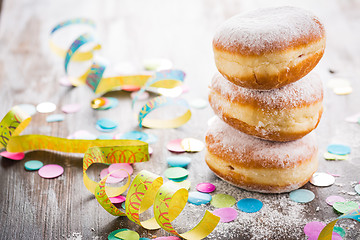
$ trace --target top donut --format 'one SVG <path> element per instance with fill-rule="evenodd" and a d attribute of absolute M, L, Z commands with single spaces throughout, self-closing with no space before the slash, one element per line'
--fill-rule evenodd
<path fill-rule="evenodd" d="M 278 8 L 271 8 L 261 9 L 234 16 L 223 23 L 216 32 L 213 41 L 213 47 L 216 65 L 220 73 L 228 80 L 242 87 L 263 90 L 267 90 L 281 87 L 298 80 L 303 77 L 315 67 L 323 55 L 325 47 L 325 32 L 324 27 L 318 18 L 308 11 L 294 7 L 280 7 Z"/>

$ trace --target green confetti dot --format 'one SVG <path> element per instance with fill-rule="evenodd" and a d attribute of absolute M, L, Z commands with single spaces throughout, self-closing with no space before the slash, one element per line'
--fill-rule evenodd
<path fill-rule="evenodd" d="M 334 203 L 333 207 L 337 213 L 343 214 L 352 210 L 359 208 L 359 204 L 355 202 L 351 201 L 346 201 L 348 202 L 338 202 Z"/>
<path fill-rule="evenodd" d="M 121 232 L 124 231 L 128 231 L 128 229 L 122 228 L 124 229 L 119 229 L 112 232 L 108 235 L 108 240 L 118 240 L 120 239 L 115 236 L 116 234 Z"/>
<path fill-rule="evenodd" d="M 222 208 L 231 207 L 236 203 L 236 199 L 233 196 L 225 194 L 217 194 L 213 196 L 212 195 L 212 199 L 210 203 L 213 206 L 217 208 Z"/>
<path fill-rule="evenodd" d="M 165 177 L 167 177 L 169 179 L 178 179 L 187 177 L 189 173 L 185 168 L 179 167 L 172 167 L 167 169 L 166 169 L 164 173 Z"/>
<path fill-rule="evenodd" d="M 128 230 L 124 230 L 126 231 L 122 231 L 116 234 L 115 233 L 115 237 L 125 240 L 139 240 L 140 237 L 138 233 L 134 231 Z"/>

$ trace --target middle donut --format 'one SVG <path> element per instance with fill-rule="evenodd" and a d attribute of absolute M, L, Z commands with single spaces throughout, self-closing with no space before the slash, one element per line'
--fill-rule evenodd
<path fill-rule="evenodd" d="M 236 85 L 224 78 L 220 73 L 216 73 L 210 85 L 209 102 L 215 113 L 227 123 L 233 127 L 247 134 L 271 141 L 290 141 L 302 138 L 316 128 L 320 120 L 323 110 L 323 91 L 321 79 L 315 74 L 309 74 L 300 80 L 280 88 L 267 91 L 263 91 L 244 88 Z"/>

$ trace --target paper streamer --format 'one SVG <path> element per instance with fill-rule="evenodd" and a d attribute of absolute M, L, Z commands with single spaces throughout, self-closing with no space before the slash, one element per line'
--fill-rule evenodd
<path fill-rule="evenodd" d="M 351 219 L 360 222 L 360 207 L 359 209 L 355 209 L 349 212 L 342 215 L 325 226 L 325 227 L 321 232 L 318 238 L 318 240 L 331 240 L 335 224 L 340 220 L 343 219 Z"/>

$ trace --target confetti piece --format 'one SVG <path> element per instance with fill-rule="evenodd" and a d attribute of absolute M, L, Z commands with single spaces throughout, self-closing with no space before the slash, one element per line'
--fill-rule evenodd
<path fill-rule="evenodd" d="M 41 103 L 36 106 L 36 110 L 40 113 L 50 113 L 55 111 L 56 109 L 56 105 L 54 103 L 50 102 L 44 102 L 42 103 Z"/>
<path fill-rule="evenodd" d="M 326 224 L 322 222 L 316 221 L 312 221 L 314 222 L 310 222 L 305 225 L 304 230 L 305 235 L 307 235 L 309 240 L 314 240 L 319 238 L 320 233 L 325 226 Z M 340 235 L 338 233 L 334 232 L 333 231 L 332 238 L 333 240 L 337 239 L 338 240 L 342 239 Z"/>
<path fill-rule="evenodd" d="M 41 161 L 35 160 L 31 160 L 26 162 L 25 162 L 24 166 L 26 170 L 32 171 L 39 170 L 42 166 L 43 168 L 43 163 Z"/>
<path fill-rule="evenodd" d="M 311 191 L 306 189 L 299 189 L 292 191 L 289 195 L 291 200 L 295 202 L 302 203 L 306 203 L 310 202 L 315 198 L 315 194 Z"/>
<path fill-rule="evenodd" d="M 217 208 L 219 209 L 215 209 L 212 213 L 217 216 L 220 217 L 220 222 L 224 222 L 225 223 L 230 222 L 236 219 L 238 215 L 237 211 L 233 208 Z"/>
<path fill-rule="evenodd" d="M 195 192 L 193 191 L 194 192 L 189 192 L 188 201 L 190 203 L 196 205 L 206 204 L 210 202 L 212 200 L 212 196 L 210 194 L 206 193 Z"/>
<path fill-rule="evenodd" d="M 152 134 L 147 134 L 148 138 L 147 140 L 146 138 L 146 142 L 149 144 L 152 144 L 157 142 L 158 141 L 158 137 L 156 135 Z"/>
<path fill-rule="evenodd" d="M 355 186 L 355 190 L 360 196 L 360 184 L 358 184 Z"/>
<path fill-rule="evenodd" d="M 122 231 L 126 231 L 129 229 L 119 229 L 117 230 L 116 230 L 112 232 L 108 235 L 108 240 L 119 240 L 119 238 L 115 237 L 116 234 L 122 232 Z"/>
<path fill-rule="evenodd" d="M 167 145 L 167 149 L 172 152 L 178 153 L 182 153 L 186 151 L 184 149 L 181 145 L 182 139 L 177 139 L 170 141 Z"/>
<path fill-rule="evenodd" d="M 111 164 L 108 169 L 109 173 L 111 173 L 111 177 L 112 176 L 119 178 L 124 178 L 128 177 L 128 173 L 130 176 L 133 172 L 133 169 L 131 165 L 127 163 L 114 163 L 116 164 Z M 117 171 L 121 169 L 122 171 Z M 112 172 L 115 171 L 117 172 Z"/>
<path fill-rule="evenodd" d="M 345 155 L 350 154 L 351 150 L 352 149 L 348 146 L 339 144 L 332 144 L 327 147 L 327 151 L 330 153 L 338 155 Z"/>
<path fill-rule="evenodd" d="M 358 123 L 358 122 L 360 119 L 360 113 L 356 113 L 358 114 L 355 114 L 346 118 L 345 121 L 352 123 Z"/>
<path fill-rule="evenodd" d="M 210 183 L 199 183 L 196 187 L 196 189 L 200 192 L 206 193 L 210 193 L 214 191 L 215 191 L 216 188 L 215 185 L 214 185 Z"/>
<path fill-rule="evenodd" d="M 334 210 L 339 213 L 342 214 L 344 214 L 352 210 L 359 208 L 359 204 L 355 202 L 351 201 L 346 201 L 348 202 L 335 202 L 333 205 Z"/>
<path fill-rule="evenodd" d="M 172 167 L 167 169 L 166 169 L 164 173 L 165 177 L 166 177 L 171 180 L 181 179 L 187 177 L 189 173 L 185 168 L 177 167 Z"/>
<path fill-rule="evenodd" d="M 113 197 L 109 197 L 110 201 L 114 204 L 119 204 L 125 202 L 126 198 L 124 196 L 120 195 L 119 196 Z"/>
<path fill-rule="evenodd" d="M 178 182 L 173 181 L 174 183 L 175 184 L 181 188 L 185 188 L 185 189 L 189 190 L 191 186 L 191 182 L 189 180 L 186 180 Z"/>
<path fill-rule="evenodd" d="M 18 152 L 10 152 L 4 151 L 0 153 L 1 156 L 12 160 L 21 160 L 25 157 L 24 153 L 20 152 L 16 153 Z"/>
<path fill-rule="evenodd" d="M 124 133 L 119 136 L 120 137 L 116 136 L 117 139 L 125 139 L 138 140 L 142 141 L 147 142 L 148 138 L 149 140 L 149 135 L 147 133 L 138 131 L 130 131 L 125 133 Z"/>
<path fill-rule="evenodd" d="M 342 227 L 336 226 L 334 228 L 334 232 L 338 234 L 343 238 L 345 237 L 346 233 L 346 232 Z"/>
<path fill-rule="evenodd" d="M 310 180 L 310 183 L 316 186 L 321 187 L 325 187 L 330 186 L 335 183 L 335 179 L 332 175 L 322 172 L 318 172 L 314 173 Z"/>
<path fill-rule="evenodd" d="M 137 100 L 147 100 L 149 97 L 150 96 L 148 92 L 146 91 L 145 91 L 139 95 L 138 95 L 138 91 L 134 91 L 136 92 L 132 92 L 130 95 L 133 100 L 137 94 L 138 96 L 137 95 Z"/>
<path fill-rule="evenodd" d="M 122 90 L 126 91 L 131 92 L 139 91 L 141 88 L 141 87 L 133 85 L 123 85 L 121 89 Z"/>
<path fill-rule="evenodd" d="M 49 164 L 44 166 L 39 169 L 38 174 L 43 178 L 55 178 L 63 174 L 64 170 L 60 165 L 54 164 Z"/>
<path fill-rule="evenodd" d="M 100 128 L 105 129 L 116 129 L 118 125 L 117 123 L 111 120 L 103 118 L 104 119 L 99 119 L 96 123 Z"/>
<path fill-rule="evenodd" d="M 343 197 L 339 196 L 330 196 L 326 198 L 326 203 L 331 206 L 333 206 L 334 203 L 339 202 L 344 202 L 346 201 Z"/>
<path fill-rule="evenodd" d="M 67 137 L 69 139 L 76 139 L 91 140 L 95 140 L 97 138 L 96 135 L 93 134 L 85 130 L 80 130 L 78 131 L 77 131 Z"/>
<path fill-rule="evenodd" d="M 248 213 L 252 213 L 260 211 L 263 206 L 263 204 L 260 200 L 252 198 L 246 198 L 238 201 L 236 205 L 237 205 L 238 209 L 244 212 Z"/>
<path fill-rule="evenodd" d="M 140 237 L 138 233 L 134 231 L 130 230 L 126 230 L 115 234 L 115 237 L 125 240 L 139 240 Z"/>
<path fill-rule="evenodd" d="M 151 58 L 143 60 L 143 65 L 145 70 L 154 71 L 158 71 L 162 70 L 171 69 L 173 66 L 173 64 L 170 60 L 162 58 Z"/>
<path fill-rule="evenodd" d="M 122 178 L 115 177 L 111 175 L 109 177 L 108 175 L 108 179 L 107 177 L 106 183 L 116 183 L 120 182 L 125 178 L 121 177 Z M 109 174 L 109 170 L 110 169 L 107 168 L 103 169 L 100 173 L 100 178 L 102 179 L 107 175 Z"/>
<path fill-rule="evenodd" d="M 207 107 L 208 105 L 208 101 L 207 101 L 203 99 L 199 98 L 197 99 L 191 99 L 193 100 L 189 101 L 189 105 L 194 108 L 199 109 L 203 109 Z"/>
<path fill-rule="evenodd" d="M 50 123 L 53 122 L 60 122 L 64 120 L 65 118 L 66 117 L 62 114 L 53 114 L 51 115 L 50 115 L 46 117 L 46 121 Z"/>
<path fill-rule="evenodd" d="M 21 104 L 17 105 L 19 107 L 25 112 L 29 115 L 32 116 L 36 113 L 36 107 L 34 105 L 30 104 Z"/>
<path fill-rule="evenodd" d="M 205 145 L 204 144 L 202 141 L 192 138 L 184 138 L 181 142 L 181 147 L 187 152 L 198 152 L 202 151 Z"/>
<path fill-rule="evenodd" d="M 343 87 L 337 87 L 333 89 L 334 93 L 338 95 L 347 95 L 351 93 L 352 93 L 353 90 L 351 86 L 347 86 Z"/>
<path fill-rule="evenodd" d="M 68 104 L 63 106 L 62 106 L 61 110 L 65 113 L 75 113 L 79 111 L 81 109 L 82 105 L 80 104 Z"/>
<path fill-rule="evenodd" d="M 213 196 L 211 201 L 211 205 L 217 208 L 222 208 L 231 207 L 236 203 L 236 199 L 232 196 L 227 194 L 217 194 Z"/>
<path fill-rule="evenodd" d="M 349 155 L 340 155 L 334 154 L 327 152 L 325 152 L 324 155 L 324 159 L 329 160 L 340 160 L 338 161 L 347 160 L 349 157 Z"/>
<path fill-rule="evenodd" d="M 108 99 L 101 97 L 100 98 L 96 98 L 91 101 L 91 106 L 93 109 L 97 109 L 107 104 L 108 103 Z"/>
<path fill-rule="evenodd" d="M 171 156 L 167 158 L 167 163 L 172 167 L 187 167 L 190 162 L 191 162 L 191 158 L 187 157 L 177 156 Z"/>

